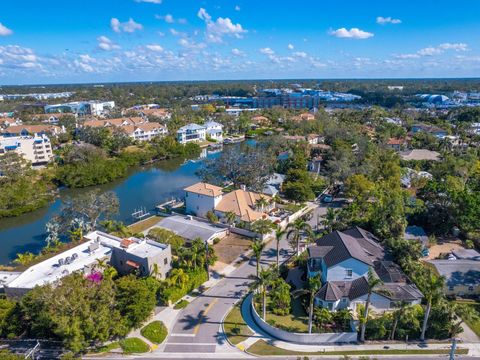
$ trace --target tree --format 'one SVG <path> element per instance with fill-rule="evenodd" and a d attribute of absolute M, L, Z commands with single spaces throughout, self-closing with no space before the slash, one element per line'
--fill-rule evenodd
<path fill-rule="evenodd" d="M 268 287 L 271 283 L 274 278 L 274 273 L 269 269 L 262 269 L 257 275 L 254 279 L 254 281 L 251 285 L 251 288 L 257 290 L 260 295 L 261 295 L 262 299 L 262 318 L 265 322 L 266 318 L 267 300 L 267 291 Z"/>
<path fill-rule="evenodd" d="M 329 207 L 327 208 L 327 212 L 323 221 L 322 220 L 322 224 L 326 230 L 326 231 L 331 232 L 332 232 L 336 223 L 337 219 L 337 214 L 335 210 L 333 208 Z"/>
<path fill-rule="evenodd" d="M 206 218 L 212 223 L 217 223 L 219 219 L 218 218 L 217 216 L 213 211 L 209 210 L 206 214 Z"/>
<path fill-rule="evenodd" d="M 179 251 L 185 244 L 185 240 L 181 237 L 177 235 L 173 232 L 166 229 L 160 228 L 153 228 L 149 230 L 147 237 L 155 241 L 165 244 L 169 244 L 171 247 L 173 255 L 177 256 Z"/>
<path fill-rule="evenodd" d="M 272 313 L 279 315 L 286 315 L 290 313 L 291 302 L 290 285 L 281 277 L 277 275 L 273 277 L 270 294 L 272 306 Z"/>
<path fill-rule="evenodd" d="M 252 242 L 251 247 L 256 259 L 256 275 L 258 278 L 260 271 L 260 265 L 261 255 L 265 247 L 265 243 L 263 243 L 263 241 L 257 239 Z"/>
<path fill-rule="evenodd" d="M 271 220 L 267 219 L 259 219 L 252 224 L 251 229 L 254 232 L 262 236 L 262 240 L 264 235 L 269 234 L 275 227 Z"/>
<path fill-rule="evenodd" d="M 296 290 L 292 293 L 296 297 L 307 294 L 309 298 L 309 307 L 308 314 L 309 318 L 308 323 L 308 333 L 312 333 L 313 316 L 314 304 L 315 296 L 321 287 L 321 282 L 320 275 L 315 275 L 317 276 L 310 277 L 308 280 L 306 289 L 302 289 Z"/>
<path fill-rule="evenodd" d="M 188 283 L 189 277 L 187 273 L 182 269 L 180 268 L 176 268 L 178 269 L 172 269 L 169 274 L 168 281 L 171 285 L 181 287 L 179 288 L 184 288 L 187 283 Z"/>
<path fill-rule="evenodd" d="M 280 242 L 285 235 L 286 233 L 287 232 L 279 227 L 278 226 L 275 232 L 276 246 L 276 267 L 278 272 L 280 272 L 280 264 L 279 260 L 280 250 Z"/>
<path fill-rule="evenodd" d="M 319 331 L 323 330 L 325 326 L 326 325 L 331 323 L 333 319 L 333 314 L 326 308 L 319 307 L 314 309 L 314 321 L 316 326 Z"/>
<path fill-rule="evenodd" d="M 436 302 L 443 296 L 444 278 L 437 276 L 430 272 L 426 277 L 422 279 L 418 279 L 418 285 L 424 296 L 425 302 L 426 300 L 426 305 L 420 338 L 421 341 L 424 341 L 431 309 L 432 308 L 432 304 Z"/>
<path fill-rule="evenodd" d="M 236 219 L 236 214 L 234 212 L 230 211 L 229 211 L 225 213 L 225 219 L 230 228 L 235 221 Z"/>
<path fill-rule="evenodd" d="M 361 326 L 360 341 L 363 342 L 365 341 L 365 334 L 366 326 L 368 321 L 369 309 L 371 300 L 371 296 L 374 291 L 378 289 L 383 283 L 381 279 L 377 277 L 373 270 L 369 268 L 367 279 L 368 284 L 367 297 L 365 304 L 365 307 L 363 319 Z"/>
<path fill-rule="evenodd" d="M 264 196 L 260 196 L 255 202 L 255 205 L 260 212 L 263 212 L 266 206 L 268 206 L 269 202 L 268 201 Z"/>
<path fill-rule="evenodd" d="M 286 227 L 287 233 L 287 238 L 291 240 L 291 244 L 293 244 L 295 248 L 297 256 L 300 254 L 300 241 L 302 234 L 306 233 L 306 234 L 310 235 L 312 230 L 310 225 L 301 218 L 297 218 L 293 223 L 288 224 L 287 229 Z"/>
<path fill-rule="evenodd" d="M 398 309 L 394 311 L 393 316 L 393 322 L 391 332 L 389 338 L 389 340 L 394 340 L 397 327 L 400 319 L 403 317 L 407 310 L 408 306 L 409 306 L 407 302 L 403 301 L 402 301 L 398 303 L 397 302 L 398 308 Z"/>
<path fill-rule="evenodd" d="M 13 261 L 16 263 L 26 266 L 32 262 L 35 258 L 35 256 L 33 253 L 29 252 L 24 252 L 26 253 L 19 253 L 17 254 L 17 258 Z"/>

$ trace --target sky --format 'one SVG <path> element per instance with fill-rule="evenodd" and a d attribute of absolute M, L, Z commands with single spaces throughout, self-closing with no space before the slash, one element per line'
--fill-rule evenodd
<path fill-rule="evenodd" d="M 303 78 L 345 78 L 480 77 L 480 1 L 470 0 L 376 1 L 270 0 L 15 0 L 0 0 L 0 85 L 143 81 Z"/>

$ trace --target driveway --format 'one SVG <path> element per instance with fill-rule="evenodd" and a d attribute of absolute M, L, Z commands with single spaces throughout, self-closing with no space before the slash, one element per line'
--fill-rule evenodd
<path fill-rule="evenodd" d="M 250 282 L 249 276 L 255 273 L 255 259 L 249 259 L 234 271 L 190 303 L 188 307 L 180 312 L 171 332 L 163 345 L 158 348 L 155 353 L 189 353 L 194 354 L 223 353 L 231 355 L 237 352 L 240 357 L 246 354 L 232 348 L 225 340 L 221 327 L 222 321 L 234 304 L 247 293 Z M 261 262 L 262 267 L 276 262 L 275 241 L 271 241 L 266 247 L 262 255 Z M 291 253 L 286 241 L 282 241 L 280 245 L 283 251 L 281 251 L 282 259 L 286 259 Z M 204 358 L 204 355 L 199 355 L 199 358 Z"/>

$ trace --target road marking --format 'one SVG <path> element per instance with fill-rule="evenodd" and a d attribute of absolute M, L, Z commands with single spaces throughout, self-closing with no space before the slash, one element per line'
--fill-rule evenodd
<path fill-rule="evenodd" d="M 202 319 L 206 316 L 209 311 L 218 300 L 218 297 L 211 302 L 201 315 L 198 321 L 198 323 L 195 327 L 193 333 L 195 336 L 198 332 L 201 324 Z"/>
<path fill-rule="evenodd" d="M 193 345 L 194 346 L 215 346 L 218 344 L 214 343 L 169 343 L 166 345 L 181 345 L 183 346 L 188 345 L 189 347 Z"/>
<path fill-rule="evenodd" d="M 191 334 L 179 333 L 171 333 L 170 336 L 186 337 L 195 337 L 195 334 Z"/>

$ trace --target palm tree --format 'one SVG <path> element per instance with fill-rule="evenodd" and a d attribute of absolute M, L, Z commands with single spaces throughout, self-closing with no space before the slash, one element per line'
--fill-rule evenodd
<path fill-rule="evenodd" d="M 360 341 L 363 342 L 365 341 L 365 334 L 366 326 L 368 319 L 369 309 L 371 300 L 371 296 L 374 290 L 378 290 L 376 289 L 383 284 L 383 281 L 377 277 L 373 270 L 370 267 L 368 271 L 367 282 L 368 289 L 363 320 L 361 326 Z M 384 292 L 386 291 L 381 291 Z"/>
<path fill-rule="evenodd" d="M 230 211 L 229 211 L 225 213 L 225 219 L 230 228 L 235 221 L 236 219 L 236 214 L 234 212 Z"/>
<path fill-rule="evenodd" d="M 261 294 L 262 298 L 262 318 L 265 322 L 266 317 L 267 301 L 267 291 L 268 287 L 273 281 L 275 276 L 271 269 L 262 269 L 257 275 L 254 280 L 254 281 L 251 285 L 251 289 L 256 291 Z"/>
<path fill-rule="evenodd" d="M 259 219 L 252 224 L 251 230 L 258 234 L 262 236 L 263 240 L 263 236 L 271 232 L 274 228 L 274 224 L 270 220 L 266 219 Z"/>
<path fill-rule="evenodd" d="M 331 323 L 333 319 L 333 314 L 326 308 L 315 308 L 314 311 L 314 315 L 315 323 L 317 328 L 317 332 L 323 329 L 325 325 Z"/>
<path fill-rule="evenodd" d="M 323 221 L 322 220 L 322 224 L 324 227 L 328 232 L 332 232 L 335 224 L 337 215 L 334 209 L 330 207 L 327 210 L 327 212 Z"/>
<path fill-rule="evenodd" d="M 389 339 L 393 341 L 395 337 L 395 335 L 399 320 L 403 317 L 409 305 L 408 302 L 402 301 L 398 302 L 397 303 L 398 308 L 393 314 L 393 321 L 391 333 L 389 337 Z"/>
<path fill-rule="evenodd" d="M 261 254 L 265 247 L 265 243 L 264 243 L 260 240 L 256 239 L 258 240 L 253 241 L 251 245 L 251 248 L 254 253 L 256 260 L 256 275 L 258 278 L 260 270 L 260 266 Z"/>
<path fill-rule="evenodd" d="M 19 253 L 17 254 L 17 258 L 13 261 L 16 263 L 18 263 L 24 266 L 25 266 L 29 264 L 34 260 L 35 256 L 33 253 L 29 252 L 24 252 L 26 253 Z"/>
<path fill-rule="evenodd" d="M 151 272 L 151 276 L 155 278 L 157 278 L 160 273 L 160 271 L 159 267 L 157 263 L 153 263 L 152 269 Z"/>
<path fill-rule="evenodd" d="M 170 272 L 169 279 L 170 284 L 179 286 L 179 287 L 183 288 L 186 284 L 188 281 L 188 274 L 182 269 L 176 268 L 178 269 L 174 269 Z"/>
<path fill-rule="evenodd" d="M 297 257 L 300 253 L 300 240 L 302 233 L 306 233 L 310 235 L 312 231 L 311 226 L 301 218 L 297 218 L 294 222 L 289 224 L 287 227 L 287 238 L 291 239 L 293 244 L 295 245 L 296 249 Z"/>
<path fill-rule="evenodd" d="M 308 329 L 309 333 L 312 333 L 313 316 L 314 302 L 316 293 L 318 292 L 322 285 L 319 273 L 317 275 L 308 279 L 307 288 L 303 289 L 296 290 L 292 293 L 296 297 L 306 294 L 309 296 L 309 308 L 308 317 L 309 315 L 308 324 Z"/>
<path fill-rule="evenodd" d="M 430 274 L 427 278 L 420 282 L 421 286 L 421 290 L 423 294 L 427 304 L 424 316 L 421 333 L 420 340 L 423 341 L 425 340 L 425 335 L 427 327 L 432 304 L 440 299 L 443 295 L 442 291 L 444 286 L 444 277 L 439 277 L 434 274 Z"/>
<path fill-rule="evenodd" d="M 279 227 L 278 226 L 275 232 L 276 244 L 276 265 L 278 273 L 280 271 L 279 264 L 279 252 L 280 242 L 282 238 L 286 233 L 287 232 Z"/>
<path fill-rule="evenodd" d="M 265 197 L 261 196 L 255 201 L 255 206 L 258 208 L 263 212 L 266 206 L 268 206 L 269 202 L 268 201 Z"/>

